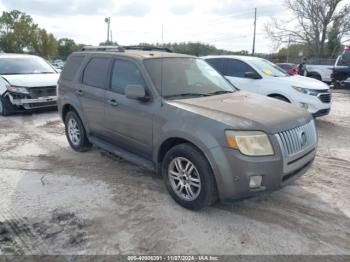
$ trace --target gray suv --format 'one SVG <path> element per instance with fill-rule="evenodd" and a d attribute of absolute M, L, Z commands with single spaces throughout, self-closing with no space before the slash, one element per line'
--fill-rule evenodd
<path fill-rule="evenodd" d="M 317 136 L 314 120 L 308 112 L 292 105 L 252 93 L 239 91 L 202 59 L 184 55 L 151 50 L 147 51 L 135 50 L 90 48 L 73 54 L 69 57 L 58 83 L 58 105 L 60 114 L 65 124 L 68 142 L 73 149 L 80 152 L 89 150 L 93 144 L 141 166 L 159 173 L 164 177 L 165 184 L 170 194 L 177 203 L 189 209 L 199 209 L 210 205 L 218 199 L 222 201 L 247 197 L 263 192 L 275 190 L 289 183 L 306 172 L 315 158 L 317 142 Z"/>

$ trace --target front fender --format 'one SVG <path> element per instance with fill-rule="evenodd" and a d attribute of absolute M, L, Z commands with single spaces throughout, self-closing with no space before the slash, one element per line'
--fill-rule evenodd
<path fill-rule="evenodd" d="M 0 96 L 2 96 L 7 90 L 6 85 L 8 85 L 8 83 L 4 78 L 0 76 Z"/>

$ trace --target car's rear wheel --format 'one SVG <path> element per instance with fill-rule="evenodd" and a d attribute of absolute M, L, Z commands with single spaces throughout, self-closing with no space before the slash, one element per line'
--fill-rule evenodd
<path fill-rule="evenodd" d="M 11 111 L 10 110 L 9 102 L 8 98 L 4 97 L 1 96 L 0 99 L 0 115 L 5 116 L 6 116 L 10 115 Z"/>
<path fill-rule="evenodd" d="M 87 137 L 86 131 L 80 118 L 75 111 L 71 111 L 67 113 L 65 120 L 65 131 L 67 139 L 70 145 L 75 151 L 82 152 L 87 151 L 91 148 L 92 144 L 89 141 Z"/>
<path fill-rule="evenodd" d="M 215 202 L 217 198 L 215 179 L 208 161 L 202 153 L 196 148 L 190 144 L 184 143 L 171 148 L 166 154 L 162 166 L 162 172 L 167 189 L 174 200 L 182 206 L 189 209 L 196 210 L 209 206 Z"/>

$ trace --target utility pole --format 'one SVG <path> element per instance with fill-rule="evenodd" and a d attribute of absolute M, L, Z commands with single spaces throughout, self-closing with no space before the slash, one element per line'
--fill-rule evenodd
<path fill-rule="evenodd" d="M 255 48 L 256 32 L 257 16 L 257 8 L 255 8 L 254 23 L 254 28 L 253 43 L 252 54 L 254 57 L 255 53 Z"/>
<path fill-rule="evenodd" d="M 289 62 L 290 50 L 291 36 L 289 33 L 288 43 L 287 50 L 287 64 Z"/>
<path fill-rule="evenodd" d="M 109 43 L 110 35 L 110 17 L 106 17 L 108 18 L 105 18 L 105 22 L 107 23 L 107 45 Z"/>

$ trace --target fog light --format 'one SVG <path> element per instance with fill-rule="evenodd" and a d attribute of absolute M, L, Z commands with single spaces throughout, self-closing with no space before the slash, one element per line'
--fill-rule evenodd
<path fill-rule="evenodd" d="M 250 180 L 249 185 L 250 188 L 257 188 L 261 187 L 262 180 L 262 176 L 250 176 Z"/>

